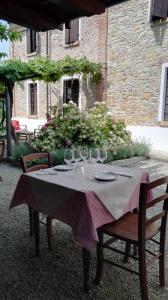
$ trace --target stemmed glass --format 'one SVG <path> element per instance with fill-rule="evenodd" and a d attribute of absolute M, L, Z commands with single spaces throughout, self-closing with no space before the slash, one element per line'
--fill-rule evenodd
<path fill-rule="evenodd" d="M 74 160 L 76 164 L 76 170 L 78 167 L 78 163 L 81 159 L 81 153 L 79 148 L 78 147 L 73 149 L 74 155 Z"/>
<path fill-rule="evenodd" d="M 80 148 L 81 157 L 84 162 L 85 165 L 86 163 L 86 161 L 88 157 L 89 151 L 88 153 L 88 148 L 84 146 Z"/>
<path fill-rule="evenodd" d="M 102 164 L 106 161 L 107 157 L 107 149 L 105 148 L 100 148 L 99 151 L 99 160 Z"/>
<path fill-rule="evenodd" d="M 69 148 L 66 148 L 64 152 L 64 162 L 69 165 L 74 161 L 74 153 L 73 149 Z"/>
<path fill-rule="evenodd" d="M 90 150 L 90 159 L 92 163 L 95 163 L 99 161 L 99 149 L 94 147 L 93 146 Z"/>

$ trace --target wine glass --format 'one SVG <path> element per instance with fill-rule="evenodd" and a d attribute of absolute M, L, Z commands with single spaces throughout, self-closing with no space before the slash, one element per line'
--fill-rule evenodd
<path fill-rule="evenodd" d="M 74 148 L 73 153 L 74 151 L 74 160 L 76 164 L 76 170 L 78 166 L 78 163 L 81 159 L 81 153 L 79 148 L 77 147 L 78 148 Z"/>
<path fill-rule="evenodd" d="M 81 157 L 85 164 L 87 159 L 88 157 L 88 153 L 89 155 L 88 150 L 88 148 L 84 146 L 80 148 Z"/>
<path fill-rule="evenodd" d="M 69 148 L 66 148 L 64 152 L 64 162 L 69 165 L 74 161 L 74 156 L 73 149 Z"/>
<path fill-rule="evenodd" d="M 102 164 L 106 161 L 107 157 L 107 149 L 105 148 L 100 148 L 99 151 L 99 160 Z"/>
<path fill-rule="evenodd" d="M 93 164 L 94 163 L 98 162 L 99 158 L 99 149 L 94 147 L 93 146 L 90 150 L 90 160 Z"/>

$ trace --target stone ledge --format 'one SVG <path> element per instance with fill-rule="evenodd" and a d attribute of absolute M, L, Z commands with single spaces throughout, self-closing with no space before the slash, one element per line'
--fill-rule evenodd
<path fill-rule="evenodd" d="M 130 158 L 120 160 L 116 160 L 109 163 L 112 165 L 127 167 L 130 167 L 141 161 L 147 160 L 148 158 L 149 157 L 141 156 L 138 156 Z"/>

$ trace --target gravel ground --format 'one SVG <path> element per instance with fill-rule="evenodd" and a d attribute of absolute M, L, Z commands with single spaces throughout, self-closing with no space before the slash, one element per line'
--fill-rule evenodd
<path fill-rule="evenodd" d="M 23 205 L 14 209 L 9 213 L 9 206 L 16 184 L 21 173 L 20 169 L 11 166 L 7 164 L 0 164 L 0 173 L 3 179 L 0 183 L 0 212 L 1 216 L 0 227 L 0 299 L 7 300 L 51 300 L 74 299 L 89 300 L 94 299 L 105 300 L 112 299 L 116 300 L 127 299 L 140 299 L 140 293 L 138 277 L 117 268 L 105 264 L 102 287 L 94 287 L 93 284 L 89 294 L 85 294 L 82 289 L 82 272 L 81 251 L 80 247 L 73 241 L 70 228 L 64 224 L 54 220 L 53 229 L 54 236 L 53 239 L 53 252 L 49 253 L 47 247 L 45 227 L 41 228 L 41 257 L 37 259 L 34 255 L 34 246 L 33 239 L 29 237 L 28 214 L 27 207 Z M 168 246 L 166 252 L 166 281 L 167 285 L 163 290 L 159 288 L 158 271 L 158 264 L 153 264 L 148 273 L 148 286 L 150 299 L 168 299 Z M 126 161 L 122 161 L 122 165 L 126 165 L 148 169 L 151 179 L 157 178 L 168 174 L 168 163 L 154 160 L 149 160 L 138 162 L 136 160 Z M 95 251 L 93 251 L 91 265 L 91 281 L 94 277 L 95 273 Z M 113 257 L 116 261 L 122 258 L 113 252 Z M 130 263 L 135 270 L 136 267 L 135 263 Z M 124 247 L 124 243 L 119 246 Z"/>

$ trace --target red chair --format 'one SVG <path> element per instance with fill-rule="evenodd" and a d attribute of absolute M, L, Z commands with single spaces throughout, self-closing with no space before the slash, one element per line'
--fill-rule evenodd
<path fill-rule="evenodd" d="M 27 129 L 27 125 L 20 125 L 19 120 L 12 120 L 11 122 L 16 134 L 18 139 L 21 137 L 25 138 L 27 142 L 28 138 L 28 137 L 33 136 L 33 132 L 32 132 Z"/>
<path fill-rule="evenodd" d="M 12 125 L 16 131 L 19 130 L 21 130 L 20 124 L 18 120 L 12 120 Z M 25 125 L 23 125 L 27 127 L 26 128 L 28 127 Z"/>

